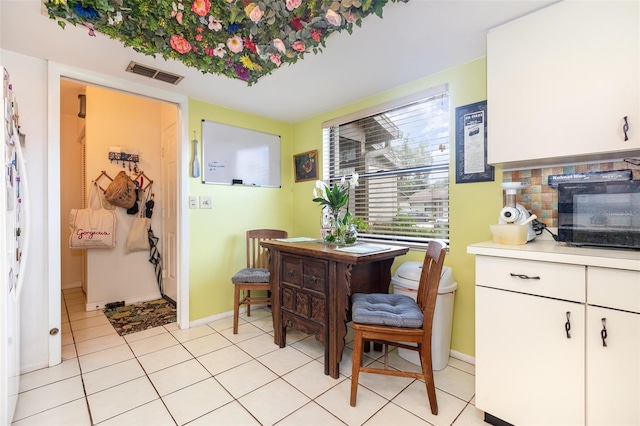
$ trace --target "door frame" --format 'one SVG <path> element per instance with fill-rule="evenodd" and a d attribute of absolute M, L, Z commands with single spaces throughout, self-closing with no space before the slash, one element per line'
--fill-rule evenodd
<path fill-rule="evenodd" d="M 177 149 L 178 179 L 177 195 L 179 204 L 177 221 L 178 235 L 177 259 L 178 281 L 178 324 L 181 329 L 189 328 L 189 223 L 187 198 L 189 181 L 188 160 L 189 145 L 188 128 L 188 97 L 171 92 L 53 62 L 48 62 L 47 101 L 48 118 L 47 129 L 48 138 L 47 151 L 47 193 L 51 196 L 47 201 L 49 213 L 47 219 L 48 239 L 47 237 L 48 314 L 49 330 L 61 328 L 61 261 L 59 249 L 61 243 L 60 234 L 61 228 L 60 201 L 56 194 L 60 194 L 60 78 L 68 78 L 79 82 L 175 104 L 177 109 L 176 125 L 179 144 Z M 61 333 L 50 334 L 49 343 L 49 367 L 61 363 Z"/>

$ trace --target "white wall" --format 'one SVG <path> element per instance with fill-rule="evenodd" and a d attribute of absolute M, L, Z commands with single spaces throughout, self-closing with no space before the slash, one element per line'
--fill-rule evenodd
<path fill-rule="evenodd" d="M 47 219 L 48 214 L 47 159 L 48 140 L 47 135 L 47 65 L 46 61 L 0 49 L 0 64 L 9 71 L 16 99 L 19 106 L 21 131 L 26 134 L 25 153 L 27 163 L 31 209 L 31 222 L 29 234 L 30 253 L 27 262 L 24 285 L 21 297 L 21 368 L 23 372 L 48 366 L 48 360 L 49 336 L 48 309 L 49 288 L 47 272 L 48 242 Z"/>
<path fill-rule="evenodd" d="M 136 149 L 140 157 L 139 169 L 145 172 L 146 176 L 153 180 L 152 191 L 155 195 L 155 205 L 152 218 L 152 228 L 157 236 L 161 235 L 162 180 L 161 175 L 161 102 L 91 86 L 86 89 L 87 101 L 86 134 L 87 168 L 87 189 L 90 190 L 90 181 L 96 179 L 104 169 L 113 179 L 121 170 L 129 171 L 129 164 L 123 169 L 122 164 L 110 163 L 108 156 L 109 148 L 115 146 L 126 147 L 128 153 Z M 87 250 L 87 310 L 102 309 L 106 303 L 121 301 L 128 303 L 157 299 L 160 295 L 152 264 L 148 261 L 149 251 L 142 251 L 125 254 L 124 250 L 128 234 L 136 216 L 127 214 L 126 209 L 118 207 L 116 211 L 117 220 L 116 229 L 116 248 L 109 250 Z M 104 178 L 98 181 L 104 189 L 108 186 L 109 180 Z M 138 205 L 144 210 L 144 201 Z M 144 187 L 149 182 L 145 178 Z"/>

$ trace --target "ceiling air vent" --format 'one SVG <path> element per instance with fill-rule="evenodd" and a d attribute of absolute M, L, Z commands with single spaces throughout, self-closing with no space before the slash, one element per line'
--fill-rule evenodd
<path fill-rule="evenodd" d="M 126 71 L 129 72 L 147 77 L 165 82 L 176 85 L 181 81 L 184 77 L 164 71 L 149 67 L 132 61 L 127 67 Z"/>

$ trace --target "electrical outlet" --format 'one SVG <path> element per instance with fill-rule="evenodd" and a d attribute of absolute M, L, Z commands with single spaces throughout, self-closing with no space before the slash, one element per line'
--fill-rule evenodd
<path fill-rule="evenodd" d="M 189 208 L 192 209 L 197 209 L 198 207 L 197 197 L 195 196 L 189 196 Z"/>
<path fill-rule="evenodd" d="M 211 196 L 200 196 L 200 208 L 203 209 L 211 209 L 212 207 L 212 200 Z"/>

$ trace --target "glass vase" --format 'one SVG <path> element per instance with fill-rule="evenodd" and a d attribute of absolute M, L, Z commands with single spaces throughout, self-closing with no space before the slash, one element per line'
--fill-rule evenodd
<path fill-rule="evenodd" d="M 329 225 L 324 237 L 324 241 L 331 244 L 340 245 L 351 245 L 356 243 L 357 239 L 357 227 L 349 222 L 345 223 L 344 219 L 340 219 L 339 214 L 333 213 L 328 216 L 329 221 Z"/>

